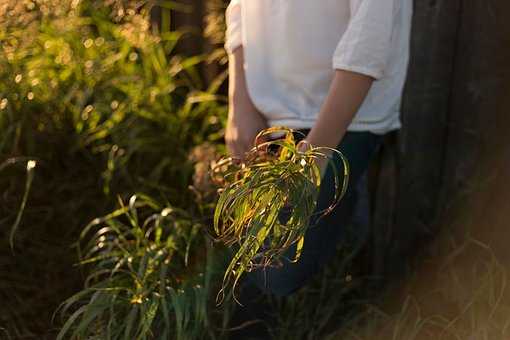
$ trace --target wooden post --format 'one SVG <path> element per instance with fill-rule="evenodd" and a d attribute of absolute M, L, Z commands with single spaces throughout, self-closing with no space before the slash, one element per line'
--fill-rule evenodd
<path fill-rule="evenodd" d="M 449 128 L 441 200 L 443 205 L 448 209 L 455 206 L 458 201 L 471 195 L 473 191 L 471 180 L 486 164 L 500 163 L 495 159 L 509 152 L 510 140 L 508 129 L 510 120 L 510 23 L 508 19 L 510 12 L 510 2 L 505 1 L 464 0 L 462 4 L 462 13 L 459 38 L 456 48 L 455 70 L 452 99 L 448 124 Z M 497 173 L 499 169 L 485 169 L 486 173 Z"/>
<path fill-rule="evenodd" d="M 459 26 L 460 8 L 460 0 L 447 0 L 425 1 L 415 0 L 411 48 L 411 61 L 402 106 L 402 114 L 403 128 L 398 137 L 398 160 L 382 160 L 380 165 L 397 169 L 393 162 L 398 162 L 399 172 L 395 198 L 385 191 L 389 189 L 384 184 L 377 187 L 384 192 L 376 192 L 374 206 L 375 210 L 373 224 L 374 234 L 375 258 L 385 258 L 378 264 L 389 263 L 396 268 L 376 268 L 374 272 L 401 271 L 403 263 L 399 260 L 410 251 L 414 241 L 435 232 L 434 224 L 438 215 L 439 190 L 442 179 L 443 163 L 447 133 L 447 125 L 454 66 L 455 49 Z M 393 219 L 388 218 L 387 210 L 395 211 Z M 378 171 L 386 177 L 390 169 Z M 387 157 L 393 157 L 392 152 L 386 152 Z M 388 179 L 380 177 L 381 182 Z M 396 204 L 391 202 L 396 198 Z"/>

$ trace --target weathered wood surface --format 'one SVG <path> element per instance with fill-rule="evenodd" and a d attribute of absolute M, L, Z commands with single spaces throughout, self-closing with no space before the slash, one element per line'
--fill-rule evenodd
<path fill-rule="evenodd" d="M 444 184 L 442 188 L 442 201 L 447 218 L 446 225 L 457 232 L 462 231 L 481 241 L 491 245 L 492 249 L 503 263 L 510 263 L 510 255 L 508 251 L 509 221 L 508 201 L 504 199 L 510 191 L 510 135 L 508 131 L 510 124 L 510 23 L 510 1 L 487 1 L 463 1 L 461 27 L 458 43 L 452 102 L 448 124 L 449 128 L 445 161 Z"/>
<path fill-rule="evenodd" d="M 460 14 L 460 0 L 445 0 L 431 1 L 415 0 L 410 65 L 402 106 L 402 115 L 403 127 L 398 136 L 398 158 L 385 151 L 394 160 L 382 160 L 378 166 L 388 167 L 392 169 L 381 169 L 378 188 L 374 205 L 375 212 L 373 221 L 375 258 L 384 258 L 385 261 L 378 260 L 375 270 L 378 273 L 401 268 L 380 268 L 383 264 L 388 262 L 395 266 L 403 264 L 395 260 L 406 254 L 414 241 L 436 232 L 434 224 L 438 215 L 438 208 L 439 193 L 442 180 L 443 163 L 454 68 L 454 62 Z"/>
<path fill-rule="evenodd" d="M 510 14 L 510 3 L 506 1 L 465 0 L 457 1 L 424 1 L 416 0 L 415 7 L 412 58 L 402 109 L 404 126 L 399 136 L 399 154 L 397 167 L 388 159 L 383 159 L 379 164 L 378 190 L 376 194 L 373 226 L 374 230 L 375 268 L 376 274 L 388 270 L 380 267 L 388 264 L 401 265 L 398 259 L 412 249 L 417 249 L 423 241 L 439 232 L 438 228 L 455 222 L 444 219 L 457 203 L 469 198 L 483 182 L 471 180 L 481 173 L 490 174 L 487 164 L 499 164 L 497 157 L 505 157 L 510 147 L 510 138 L 506 130 L 510 121 L 510 22 L 506 19 Z M 386 183 L 397 182 L 398 192 L 395 198 L 392 187 Z M 463 221 L 466 233 L 470 227 L 469 221 Z M 495 176 L 502 169 L 493 168 Z M 382 262 L 381 257 L 393 260 Z"/>
<path fill-rule="evenodd" d="M 469 180 L 489 158 L 495 157 L 510 146 L 510 136 L 508 132 L 510 112 L 510 20 L 510 1 L 463 0 L 461 25 L 457 48 L 453 93 L 448 124 L 448 134 L 443 191 L 443 204 L 448 204 L 453 196 L 462 191 L 469 190 Z"/>

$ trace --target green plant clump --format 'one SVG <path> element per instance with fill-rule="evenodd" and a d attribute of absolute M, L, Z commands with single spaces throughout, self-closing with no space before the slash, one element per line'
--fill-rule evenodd
<path fill-rule="evenodd" d="M 189 159 L 189 153 L 194 147 L 207 141 L 216 146 L 221 138 L 222 121 L 226 111 L 222 96 L 215 94 L 225 78 L 224 73 L 206 87 L 199 75 L 204 56 L 186 56 L 177 54 L 176 48 L 185 33 L 180 31 L 167 31 L 160 34 L 150 22 L 151 0 L 35 0 L 31 1 L 3 0 L 0 6 L 0 273 L 0 324 L 12 337 L 27 339 L 54 338 L 54 329 L 60 326 L 50 323 L 52 313 L 62 301 L 82 287 L 81 275 L 72 265 L 77 262 L 75 250 L 69 247 L 79 236 L 84 225 L 97 216 L 103 216 L 115 208 L 117 195 L 127 200 L 133 193 L 144 193 L 166 206 L 185 207 L 192 217 L 201 218 L 203 208 L 189 189 L 194 165 Z M 36 164 L 28 173 L 25 166 Z"/>
<path fill-rule="evenodd" d="M 235 287 L 243 273 L 269 266 L 277 266 L 292 245 L 296 243 L 296 250 L 292 261 L 298 261 L 301 254 L 307 229 L 313 224 L 311 218 L 319 218 L 335 207 L 344 195 L 347 188 L 349 170 L 347 160 L 338 150 L 319 147 L 311 147 L 302 152 L 299 148 L 293 130 L 282 128 L 271 128 L 260 132 L 255 141 L 256 146 L 248 153 L 243 161 L 228 158 L 220 162 L 216 167 L 216 177 L 223 177 L 224 183 L 214 214 L 214 232 L 219 240 L 230 246 L 237 245 L 238 247 L 224 275 L 224 286 L 219 295 L 221 301 L 226 286 L 230 284 Z M 331 167 L 335 174 L 335 196 L 329 207 L 323 211 L 315 211 L 321 180 L 321 173 L 317 161 L 325 158 L 329 167 L 332 162 L 326 155 L 332 152 L 338 154 L 343 162 L 343 177 L 338 174 L 335 167 Z M 275 134 L 284 136 L 263 142 Z"/>
<path fill-rule="evenodd" d="M 120 208 L 106 216 L 93 221 L 82 233 L 82 239 L 85 243 L 81 265 L 87 267 L 89 274 L 86 281 L 86 289 L 76 294 L 63 303 L 61 313 L 66 318 L 70 309 L 74 311 L 67 319 L 57 339 L 75 338 L 82 339 L 91 337 L 104 340 L 117 339 L 195 339 L 205 337 L 208 324 L 208 299 L 213 268 L 212 248 L 205 242 L 202 225 L 195 223 L 185 212 L 169 207 L 162 209 L 148 198 L 142 199 L 133 196 L 126 207 L 120 200 Z"/>

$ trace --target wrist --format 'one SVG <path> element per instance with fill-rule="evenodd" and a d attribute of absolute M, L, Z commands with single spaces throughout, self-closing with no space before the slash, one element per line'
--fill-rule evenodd
<path fill-rule="evenodd" d="M 329 126 L 324 124 L 316 125 L 310 131 L 305 139 L 309 143 L 315 147 L 331 148 L 333 149 L 337 148 L 337 147 L 344 136 L 346 131 L 345 127 L 340 128 L 336 127 L 332 128 Z"/>
<path fill-rule="evenodd" d="M 331 150 L 327 148 L 321 148 L 320 153 L 324 155 L 321 157 L 315 157 L 314 160 L 315 163 L 318 167 L 322 178 L 324 176 L 327 164 L 328 164 L 328 160 L 331 154 Z M 298 151 L 303 153 L 315 148 L 319 147 L 310 142 L 309 140 L 305 138 L 298 143 L 297 146 Z"/>

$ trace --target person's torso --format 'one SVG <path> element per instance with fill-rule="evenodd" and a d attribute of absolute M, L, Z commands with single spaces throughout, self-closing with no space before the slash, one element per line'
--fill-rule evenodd
<path fill-rule="evenodd" d="M 271 125 L 285 125 L 297 128 L 306 128 L 311 127 L 326 96 L 333 76 L 332 57 L 349 24 L 351 17 L 363 0 L 241 0 L 242 5 L 243 39 L 247 83 L 250 94 L 255 104 L 268 119 Z M 398 0 L 399 5 L 395 9 L 395 35 L 392 39 L 392 53 L 385 77 L 375 82 L 364 105 L 354 119 L 353 130 L 358 123 L 369 124 L 386 119 L 386 123 L 395 127 L 399 124 L 395 114 L 388 111 L 398 111 L 401 89 L 407 68 L 410 22 L 411 0 Z M 373 110 L 385 110 L 386 112 L 376 114 Z M 389 101 L 386 96 L 398 97 Z"/>

